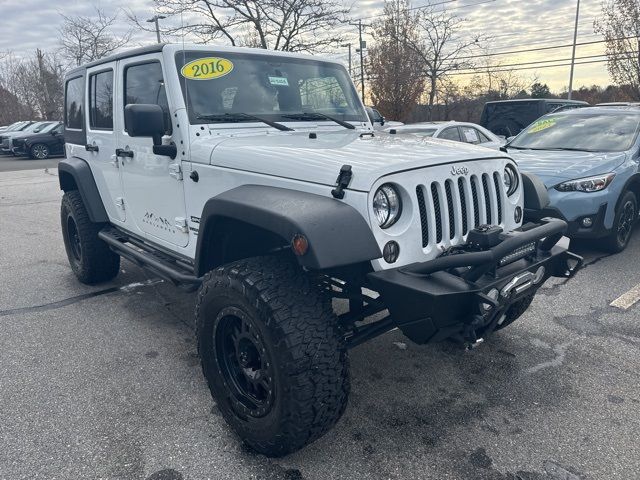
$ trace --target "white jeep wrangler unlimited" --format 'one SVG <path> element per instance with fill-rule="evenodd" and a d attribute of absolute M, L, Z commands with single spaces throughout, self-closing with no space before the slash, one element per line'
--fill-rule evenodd
<path fill-rule="evenodd" d="M 527 309 L 536 291 L 550 276 L 571 277 L 582 260 L 567 251 L 566 223 L 555 218 L 522 225 L 526 210 L 546 207 L 546 189 L 534 178 L 520 174 L 514 162 L 504 153 L 458 143 L 374 133 L 364 108 L 343 65 L 307 56 L 252 49 L 200 46 L 158 45 L 109 57 L 73 70 L 65 80 L 65 119 L 66 159 L 59 163 L 59 182 L 64 193 L 61 209 L 62 233 L 71 267 L 81 282 L 92 284 L 116 277 L 121 256 L 180 286 L 199 290 L 195 311 L 198 347 L 204 373 L 214 398 L 226 420 L 248 445 L 266 455 L 282 455 L 297 450 L 329 430 L 344 412 L 349 392 L 348 349 L 397 327 L 418 344 L 452 338 L 471 346 L 514 321 Z M 332 298 L 348 299 L 349 311 L 337 316 L 332 309 Z M 364 322 L 369 316 L 386 311 L 381 320 Z"/>

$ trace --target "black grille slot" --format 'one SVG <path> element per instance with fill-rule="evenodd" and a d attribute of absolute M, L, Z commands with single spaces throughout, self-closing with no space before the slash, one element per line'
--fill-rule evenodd
<path fill-rule="evenodd" d="M 448 209 L 449 225 L 450 239 L 453 239 L 455 236 L 455 228 L 454 207 L 453 203 L 452 182 L 450 179 L 445 182 L 445 189 Z"/>
<path fill-rule="evenodd" d="M 498 219 L 498 224 L 501 224 L 503 220 L 502 211 L 502 206 L 501 189 L 500 184 L 501 180 L 498 172 L 494 172 L 493 179 L 494 179 L 496 194 L 496 200 Z"/>
<path fill-rule="evenodd" d="M 486 223 L 490 226 L 492 223 L 492 219 L 491 208 L 490 195 L 488 181 L 488 175 L 483 173 L 482 177 L 482 181 L 484 194 L 486 214 Z"/>
<path fill-rule="evenodd" d="M 421 220 L 422 234 L 422 243 L 423 249 L 427 247 L 429 242 L 428 225 L 426 206 L 423 189 L 420 185 L 416 189 L 419 211 Z"/>
<path fill-rule="evenodd" d="M 462 224 L 462 236 L 466 235 L 468 232 L 467 206 L 466 201 L 466 195 L 464 187 L 464 180 L 461 176 L 458 180 L 458 187 L 460 199 L 461 206 Z"/>
<path fill-rule="evenodd" d="M 471 177 L 471 185 L 472 197 L 474 212 L 474 223 L 473 227 L 477 227 L 479 225 L 480 221 L 479 203 L 477 183 L 477 177 Z"/>
<path fill-rule="evenodd" d="M 436 242 L 440 243 L 442 240 L 442 221 L 440 201 L 438 192 L 436 184 L 432 182 L 431 187 L 432 198 L 434 207 L 434 211 L 436 222 Z"/>

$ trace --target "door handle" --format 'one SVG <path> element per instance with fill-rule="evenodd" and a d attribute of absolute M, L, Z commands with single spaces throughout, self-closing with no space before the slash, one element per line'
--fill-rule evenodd
<path fill-rule="evenodd" d="M 130 150 L 126 150 L 119 148 L 115 151 L 116 156 L 120 157 L 124 157 L 133 158 L 134 156 L 134 152 Z"/>
<path fill-rule="evenodd" d="M 99 147 L 97 145 L 87 144 L 85 146 L 85 150 L 91 152 L 97 152 L 99 151 Z"/>

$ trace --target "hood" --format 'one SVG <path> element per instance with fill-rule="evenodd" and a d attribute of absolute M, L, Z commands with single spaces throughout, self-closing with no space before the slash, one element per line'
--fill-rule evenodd
<path fill-rule="evenodd" d="M 626 152 L 615 152 L 609 153 L 543 150 L 521 150 L 509 149 L 509 153 L 523 172 L 535 174 L 543 181 L 548 189 L 564 181 L 606 173 L 614 170 L 626 160 Z"/>
<path fill-rule="evenodd" d="M 270 175 L 333 186 L 342 165 L 351 165 L 353 174 L 349 189 L 354 190 L 369 191 L 374 182 L 381 177 L 401 171 L 448 163 L 508 157 L 502 153 L 464 143 L 426 138 L 411 138 L 383 133 L 361 136 L 359 131 L 317 131 L 317 138 L 310 138 L 309 132 L 297 132 L 255 134 L 230 137 L 203 137 L 192 144 L 192 155 L 200 155 L 213 148 L 210 159 L 212 165 L 250 171 Z"/>

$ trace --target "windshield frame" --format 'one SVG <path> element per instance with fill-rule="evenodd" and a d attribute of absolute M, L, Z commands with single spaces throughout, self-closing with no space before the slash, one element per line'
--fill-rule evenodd
<path fill-rule="evenodd" d="M 583 149 L 568 147 L 534 147 L 523 145 L 518 145 L 518 140 L 520 140 L 536 122 L 550 118 L 559 117 L 566 117 L 578 120 L 587 117 L 610 117 L 614 118 L 620 116 L 621 112 L 590 112 L 578 111 L 581 109 L 575 109 L 577 113 L 571 113 L 567 114 L 567 110 L 548 114 L 537 119 L 520 132 L 518 135 L 505 145 L 506 148 L 511 148 L 519 150 L 548 151 L 579 151 L 595 153 L 621 153 L 631 150 L 637 144 L 640 133 L 640 114 L 632 112 L 623 112 L 629 116 L 635 116 L 638 120 L 633 138 L 625 148 L 607 150 Z"/>
<path fill-rule="evenodd" d="M 180 90 L 190 125 L 201 125 L 214 123 L 207 120 L 205 116 L 224 112 L 196 112 L 191 105 L 189 84 L 201 80 L 190 80 L 181 75 L 181 68 L 192 61 L 191 57 L 200 58 L 212 57 L 238 59 L 246 59 L 281 64 L 285 63 L 301 65 L 305 64 L 323 66 L 329 69 L 334 69 L 343 76 L 344 86 L 336 74 L 336 78 L 348 104 L 353 103 L 347 108 L 351 111 L 343 115 L 350 118 L 343 120 L 357 126 L 369 124 L 368 116 L 351 78 L 346 69 L 341 63 L 320 59 L 302 57 L 294 55 L 263 54 L 254 52 L 230 51 L 222 49 L 194 49 L 188 48 L 184 50 L 176 50 L 173 56 L 174 64 L 173 74 L 177 76 Z M 254 115 L 280 124 L 295 123 L 311 123 L 313 120 L 296 120 L 286 117 L 290 115 L 316 114 L 320 111 L 300 109 L 300 111 L 289 110 L 269 112 L 235 112 L 249 114 L 246 119 L 235 119 L 230 126 L 261 123 L 249 116 Z M 331 118 L 315 118 L 312 123 L 332 124 L 338 126 Z M 215 122 L 215 128 L 229 128 L 229 123 Z M 342 114 L 332 114 L 342 119 Z M 186 53 L 187 57 L 183 57 Z"/>

